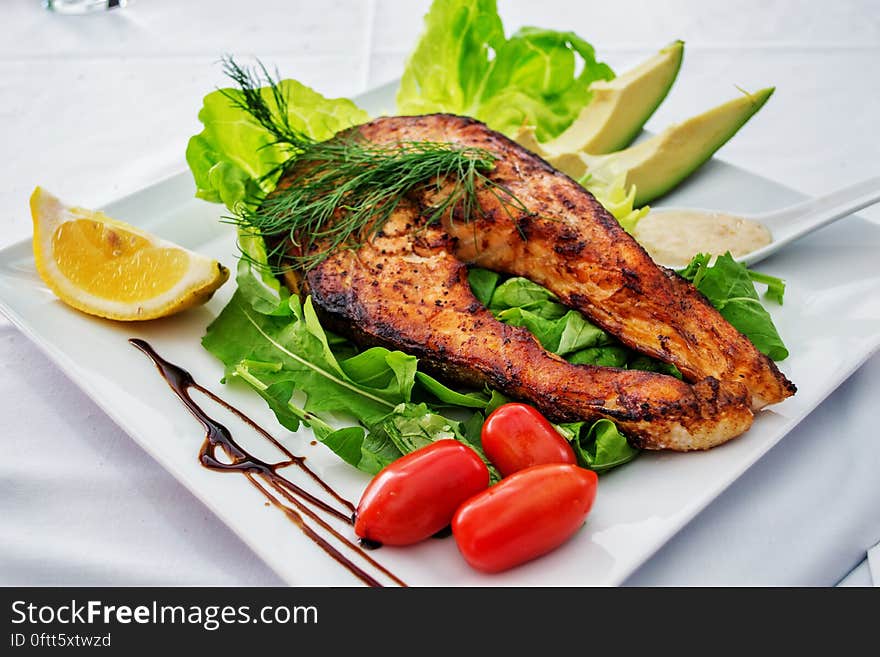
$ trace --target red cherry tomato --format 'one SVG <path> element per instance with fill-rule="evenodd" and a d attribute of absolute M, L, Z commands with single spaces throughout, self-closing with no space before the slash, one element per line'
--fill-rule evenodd
<path fill-rule="evenodd" d="M 389 545 L 400 546 L 420 542 L 448 526 L 456 510 L 464 501 L 487 487 L 489 483 L 489 470 L 474 450 L 455 440 L 445 438 L 404 456 L 382 469 L 368 485 L 358 505 L 356 513 L 355 532 L 359 537 Z"/>
<path fill-rule="evenodd" d="M 481 441 L 486 456 L 504 476 L 535 465 L 554 463 L 576 464 L 576 456 L 568 443 L 541 413 L 531 406 L 519 403 L 509 403 L 501 406 L 488 416 L 482 428 Z"/>
<path fill-rule="evenodd" d="M 519 471 L 492 487 L 477 494 L 465 502 L 457 511 L 452 522 L 452 528 L 459 550 L 467 562 L 475 569 L 489 573 L 499 572 L 511 568 L 549 552 L 563 543 L 580 528 L 592 506 L 596 494 L 597 478 L 595 472 L 567 464 L 545 464 Z"/>

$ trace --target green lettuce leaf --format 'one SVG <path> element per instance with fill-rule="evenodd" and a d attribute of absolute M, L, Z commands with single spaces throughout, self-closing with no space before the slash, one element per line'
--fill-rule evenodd
<path fill-rule="evenodd" d="M 609 211 L 627 233 L 632 234 L 638 222 L 648 214 L 650 207 L 646 205 L 639 208 L 634 207 L 637 189 L 635 185 L 626 186 L 626 174 L 622 173 L 608 183 L 592 177 L 588 174 L 579 181 L 586 189 L 592 193 L 605 209 Z"/>
<path fill-rule="evenodd" d="M 425 18 L 425 28 L 422 36 L 407 62 L 397 96 L 398 111 L 402 114 L 421 114 L 435 112 L 448 112 L 476 117 L 495 129 L 512 136 L 522 124 L 534 125 L 540 141 L 546 141 L 558 135 L 571 124 L 591 98 L 588 86 L 595 80 L 613 78 L 613 72 L 607 65 L 596 61 L 593 47 L 574 33 L 527 27 L 506 39 L 495 0 L 435 0 Z"/>
<path fill-rule="evenodd" d="M 779 279 L 748 270 L 746 266 L 738 262 L 728 253 L 718 257 L 712 262 L 712 257 L 706 254 L 698 254 L 679 274 L 694 285 L 720 313 L 726 320 L 749 339 L 757 349 L 775 361 L 785 360 L 789 354 L 769 314 L 761 303 L 752 278 L 768 284 L 768 295 L 781 303 L 785 284 Z"/>
<path fill-rule="evenodd" d="M 264 315 L 287 316 L 293 313 L 289 305 L 290 293 L 279 281 L 267 265 L 267 257 L 264 240 L 250 229 L 241 227 L 238 232 L 238 244 L 242 255 L 239 259 L 237 266 L 236 282 L 239 289 L 255 311 Z"/>
<path fill-rule="evenodd" d="M 190 139 L 186 151 L 187 162 L 193 174 L 197 188 L 196 196 L 211 202 L 222 203 L 232 212 L 237 212 L 241 206 L 255 201 L 274 188 L 275 180 L 264 178 L 290 157 L 291 153 L 282 145 L 276 144 L 273 136 L 242 110 L 234 106 L 227 94 L 236 95 L 242 93 L 234 88 L 215 91 L 205 96 L 199 118 L 204 126 L 202 131 Z M 368 121 L 369 115 L 348 99 L 329 99 L 295 80 L 284 80 L 279 83 L 282 92 L 288 98 L 288 113 L 291 127 L 317 140 L 326 140 L 342 129 Z M 263 87 L 261 93 L 269 107 L 277 111 L 277 105 L 268 87 Z"/>

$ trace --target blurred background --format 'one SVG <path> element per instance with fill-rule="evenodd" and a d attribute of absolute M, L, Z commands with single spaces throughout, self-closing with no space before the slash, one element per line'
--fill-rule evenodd
<path fill-rule="evenodd" d="M 327 95 L 350 96 L 397 77 L 417 37 L 430 0 L 132 0 L 126 8 L 77 16 L 49 13 L 38 0 L 1 0 L 0 13 L 0 247 L 32 235 L 26 200 L 37 183 L 75 204 L 95 207 L 183 170 L 187 139 L 201 129 L 196 117 L 203 96 L 224 81 L 217 61 L 223 53 L 255 57 Z M 647 126 L 654 131 L 734 97 L 737 88 L 778 87 L 768 104 L 717 156 L 813 196 L 880 172 L 880 5 L 874 0 L 738 0 L 604 0 L 498 0 L 508 34 L 526 24 L 575 31 L 594 45 L 598 56 L 620 73 L 677 38 L 686 41 L 685 63 L 670 94 Z M 0 405 L 7 435 L 16 435 L 19 459 L 4 458 L 0 487 L 15 487 L 19 500 L 33 494 L 30 508 L 9 508 L 0 490 L 2 584 L 277 584 L 277 578 L 215 518 L 125 436 L 19 333 L 0 320 Z M 42 481 L 24 475 L 44 450 L 61 438 L 70 460 L 94 463 L 93 472 L 67 472 L 59 466 L 49 496 Z M 833 584 L 864 557 L 864 545 L 837 558 L 813 583 Z M 847 386 L 880 386 L 880 363 L 876 357 Z M 41 401 L 41 420 L 16 416 L 22 394 Z M 833 414 L 810 419 L 812 431 L 833 431 Z M 663 571 L 643 575 L 641 582 L 663 581 Z M 861 214 L 880 221 L 879 208 Z M 835 403 L 847 404 L 846 385 Z M 125 513 L 111 511 L 122 500 Z"/>

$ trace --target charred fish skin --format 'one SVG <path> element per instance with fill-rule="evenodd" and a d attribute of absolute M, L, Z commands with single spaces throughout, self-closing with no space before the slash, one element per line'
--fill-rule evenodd
<path fill-rule="evenodd" d="M 747 430 L 753 419 L 746 388 L 709 379 L 692 386 L 672 377 L 655 373 L 571 364 L 543 349 L 526 329 L 500 323 L 474 296 L 468 283 L 466 266 L 450 252 L 448 236 L 438 227 L 414 232 L 408 228 L 417 217 L 417 208 L 401 208 L 378 237 L 358 249 L 335 252 L 304 277 L 319 317 L 328 328 L 349 337 L 362 346 L 384 346 L 418 356 L 421 367 L 447 381 L 478 387 L 490 386 L 512 397 L 530 402 L 556 422 L 612 418 L 634 443 L 649 449 L 707 449 Z"/>
<path fill-rule="evenodd" d="M 387 144 L 416 140 L 444 141 L 487 149 L 498 157 L 489 179 L 509 190 L 526 206 L 526 211 L 504 201 L 494 189 L 480 192 L 481 213 L 469 223 L 448 216 L 443 226 L 455 240 L 454 254 L 463 261 L 504 273 L 523 276 L 551 290 L 563 303 L 579 311 L 630 348 L 675 365 L 692 383 L 710 377 L 723 381 L 743 383 L 749 390 L 753 410 L 781 401 L 795 393 L 796 387 L 744 336 L 731 326 L 692 285 L 671 271 L 656 265 L 647 253 L 584 188 L 534 154 L 473 118 L 441 114 L 410 117 L 383 117 L 356 128 L 362 137 L 370 141 Z M 420 201 L 427 206 L 438 191 L 429 191 Z"/>

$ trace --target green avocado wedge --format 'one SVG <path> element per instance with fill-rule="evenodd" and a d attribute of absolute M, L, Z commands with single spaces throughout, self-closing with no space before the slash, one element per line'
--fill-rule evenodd
<path fill-rule="evenodd" d="M 551 165 L 589 187 L 624 183 L 625 189 L 636 186 L 635 207 L 644 205 L 670 191 L 703 164 L 741 128 L 766 102 L 775 90 L 771 87 L 743 95 L 678 124 L 667 127 L 664 131 L 624 150 L 601 155 L 572 152 L 554 155 L 538 151 Z"/>
<path fill-rule="evenodd" d="M 592 99 L 568 129 L 555 139 L 542 145 L 543 149 L 549 153 L 580 152 L 591 154 L 606 154 L 625 148 L 631 144 L 641 131 L 644 125 L 666 97 L 678 74 L 684 54 L 684 42 L 676 41 L 634 68 L 611 80 L 597 80 L 590 85 Z"/>
<path fill-rule="evenodd" d="M 584 174 L 601 182 L 609 183 L 625 173 L 625 187 L 636 186 L 635 206 L 644 205 L 670 191 L 703 164 L 741 128 L 766 102 L 775 90 L 771 87 L 745 94 L 681 123 L 670 126 L 661 133 L 622 151 L 601 155 L 580 154 L 584 168 Z"/>

